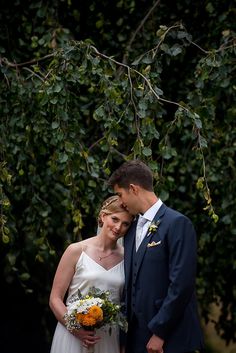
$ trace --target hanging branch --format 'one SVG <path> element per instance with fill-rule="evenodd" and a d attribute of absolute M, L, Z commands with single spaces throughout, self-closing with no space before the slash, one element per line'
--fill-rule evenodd
<path fill-rule="evenodd" d="M 127 62 L 127 58 L 128 54 L 131 49 L 131 47 L 137 35 L 141 30 L 145 23 L 153 12 L 158 5 L 159 5 L 160 1 L 161 0 L 157 0 L 154 4 L 150 9 L 137 28 L 134 32 L 129 41 L 127 46 L 125 55 L 124 56 L 122 62 L 125 63 Z"/>

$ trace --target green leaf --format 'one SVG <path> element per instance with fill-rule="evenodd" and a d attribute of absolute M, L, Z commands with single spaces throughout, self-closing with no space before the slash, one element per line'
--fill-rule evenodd
<path fill-rule="evenodd" d="M 152 151 L 151 148 L 147 147 L 143 147 L 145 148 L 142 148 L 142 154 L 146 156 L 147 157 L 152 155 Z"/>
<path fill-rule="evenodd" d="M 59 122 L 55 121 L 54 122 L 53 121 L 51 125 L 52 129 L 56 129 L 60 126 Z"/>
<path fill-rule="evenodd" d="M 59 157 L 58 159 L 60 163 L 64 163 L 68 161 L 68 155 L 65 153 L 61 153 L 60 152 Z"/>
<path fill-rule="evenodd" d="M 30 278 L 30 274 L 26 272 L 22 273 L 21 272 L 20 276 L 19 276 L 22 281 L 28 281 Z"/>
<path fill-rule="evenodd" d="M 50 99 L 50 103 L 52 103 L 54 105 L 58 103 L 58 98 L 57 97 L 53 97 L 55 98 Z"/>

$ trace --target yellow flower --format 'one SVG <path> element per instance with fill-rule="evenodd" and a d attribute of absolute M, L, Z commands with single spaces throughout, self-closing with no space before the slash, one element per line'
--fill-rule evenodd
<path fill-rule="evenodd" d="M 85 315 L 81 313 L 77 313 L 76 316 L 76 321 L 80 323 L 81 325 L 84 316 Z"/>
<path fill-rule="evenodd" d="M 102 321 L 103 319 L 103 311 L 99 306 L 95 305 L 90 308 L 88 313 L 96 320 L 98 321 Z"/>
<path fill-rule="evenodd" d="M 82 324 L 84 326 L 94 326 L 96 323 L 96 319 L 94 318 L 89 314 L 85 314 L 83 318 L 82 319 L 81 325 Z"/>

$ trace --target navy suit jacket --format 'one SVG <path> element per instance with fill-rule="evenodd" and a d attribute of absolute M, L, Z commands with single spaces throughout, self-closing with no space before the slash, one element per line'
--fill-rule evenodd
<path fill-rule="evenodd" d="M 140 340 L 140 345 L 146 346 L 147 342 L 142 342 L 149 339 L 153 333 L 165 340 L 164 347 L 164 353 L 177 353 L 190 351 L 203 348 L 203 339 L 197 311 L 197 303 L 195 295 L 195 282 L 197 258 L 197 254 L 196 233 L 191 222 L 187 217 L 163 204 L 153 219 L 160 222 L 157 230 L 153 233 L 149 234 L 147 233 L 138 250 L 137 254 L 133 257 L 133 249 L 135 245 L 135 237 L 137 221 L 134 221 L 128 233 L 124 239 L 125 283 L 125 298 L 128 322 L 134 313 L 139 323 L 143 329 L 143 335 L 138 335 L 137 340 Z M 134 300 L 130 301 L 132 293 L 134 294 Z"/>

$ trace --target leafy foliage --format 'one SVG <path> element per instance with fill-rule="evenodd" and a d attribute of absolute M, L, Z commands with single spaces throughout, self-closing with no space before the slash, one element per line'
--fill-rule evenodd
<path fill-rule="evenodd" d="M 233 7 L 229 4 L 205 2 L 205 8 L 200 4 L 191 4 L 187 1 L 175 3 L 173 9 L 167 12 L 168 4 L 145 2 L 146 16 L 140 13 L 138 1 L 121 1 L 113 2 L 103 1 L 80 5 L 71 2 L 53 0 L 50 5 L 34 2 L 26 9 L 20 10 L 18 1 L 14 1 L 14 14 L 5 5 L 1 14 L 1 59 L 0 108 L 1 112 L 0 135 L 0 221 L 5 278 L 8 283 L 20 282 L 28 293 L 38 292 L 38 301 L 45 305 L 57 259 L 69 242 L 95 234 L 97 211 L 102 200 L 112 191 L 107 189 L 106 181 L 113 169 L 126 159 L 141 158 L 149 164 L 154 173 L 156 183 L 155 187 L 162 200 L 186 214 L 193 220 L 199 235 L 199 252 L 198 293 L 203 317 L 207 320 L 210 316 L 209 303 L 218 302 L 221 308 L 221 315 L 215 326 L 226 341 L 235 340 L 235 270 L 234 249 L 236 229 L 234 213 L 235 185 L 235 137 L 234 124 L 236 112 L 235 105 L 235 33 L 233 27 Z M 13 29 L 16 22 L 20 25 Z"/>

